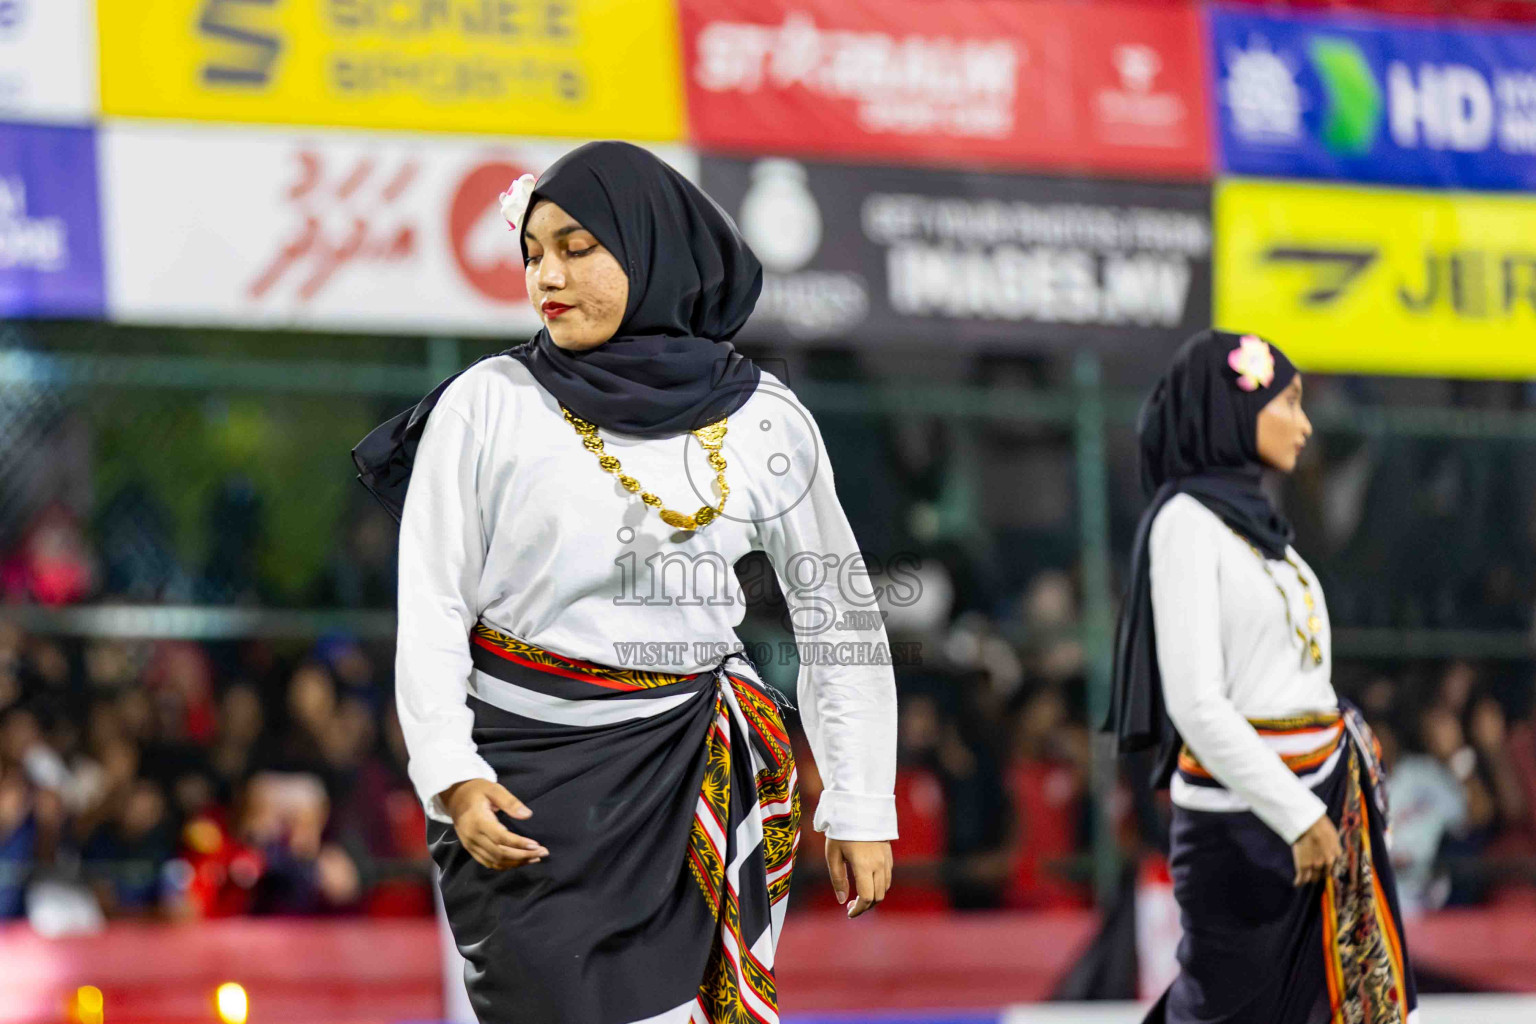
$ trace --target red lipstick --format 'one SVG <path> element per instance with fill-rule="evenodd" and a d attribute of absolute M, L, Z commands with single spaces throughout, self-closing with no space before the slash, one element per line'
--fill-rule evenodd
<path fill-rule="evenodd" d="M 541 306 L 541 310 L 547 318 L 552 319 L 557 317 L 573 307 L 569 305 L 556 302 L 552 300 L 546 300 Z"/>

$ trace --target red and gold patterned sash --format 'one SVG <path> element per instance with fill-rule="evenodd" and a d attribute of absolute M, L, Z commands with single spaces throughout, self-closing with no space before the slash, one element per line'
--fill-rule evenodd
<path fill-rule="evenodd" d="M 727 875 L 722 838 L 730 823 L 730 789 L 732 756 L 751 757 L 751 751 L 733 752 L 729 725 L 731 704 L 723 690 L 716 698 L 715 721 L 709 735 L 708 765 L 689 841 L 689 870 L 715 912 L 719 931 L 698 996 L 698 1004 L 709 1024 L 751 1024 L 765 1019 L 764 1009 L 777 1010 L 775 975 L 751 952 L 751 941 L 743 932 L 739 894 Z M 726 673 L 736 703 L 755 736 L 764 767 L 754 773 L 755 792 L 749 795 L 753 811 L 761 817 L 763 858 L 770 908 L 787 897 L 799 838 L 800 806 L 795 767 L 789 740 L 776 704 L 751 684 Z"/>
<path fill-rule="evenodd" d="M 478 622 L 472 630 L 471 640 L 476 646 L 506 660 L 560 676 L 615 691 L 635 691 L 659 687 L 696 678 L 696 674 L 676 674 L 636 669 L 619 668 L 566 657 L 497 630 Z"/>
<path fill-rule="evenodd" d="M 1408 978 L 1401 931 L 1381 882 L 1382 868 L 1376 858 L 1386 858 L 1387 851 L 1374 848 L 1371 814 L 1385 814 L 1385 804 L 1366 798 L 1363 771 L 1374 793 L 1382 781 L 1375 767 L 1379 762 L 1379 745 L 1356 711 L 1351 713 L 1353 727 L 1370 749 L 1363 752 L 1354 744 L 1349 747 L 1344 805 L 1338 826 L 1343 852 L 1326 881 L 1322 898 L 1323 940 L 1333 1024 L 1405 1024 L 1409 1015 Z"/>

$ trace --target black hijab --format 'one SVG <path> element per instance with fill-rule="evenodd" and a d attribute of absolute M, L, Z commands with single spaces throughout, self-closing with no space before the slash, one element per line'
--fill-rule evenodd
<path fill-rule="evenodd" d="M 529 214 L 542 199 L 556 203 L 594 235 L 624 268 L 630 281 L 626 314 L 613 339 L 580 353 L 560 349 L 543 328 L 529 341 L 488 358 L 507 356 L 523 361 L 539 384 L 576 415 L 610 431 L 647 438 L 676 436 L 735 412 L 753 395 L 760 377 L 759 367 L 728 343 L 749 317 L 762 288 L 762 267 L 726 213 L 691 181 L 645 149 L 623 142 L 603 141 L 586 144 L 566 154 L 539 176 L 527 209 Z M 455 373 L 414 406 L 374 429 L 352 452 L 360 480 L 399 520 L 417 447 L 429 415 Z"/>
<path fill-rule="evenodd" d="M 1111 709 L 1103 730 L 1115 733 L 1120 753 L 1159 747 L 1153 784 L 1166 785 L 1181 743 L 1163 702 L 1151 603 L 1148 540 L 1152 524 L 1161 508 L 1178 493 L 1190 494 L 1271 558 L 1281 558 L 1294 535 L 1290 523 L 1275 509 L 1260 486 L 1263 468 L 1257 449 L 1257 417 L 1265 405 L 1288 386 L 1298 371 L 1281 351 L 1255 336 L 1206 330 L 1184 343 L 1142 407 L 1138 420 L 1142 487 L 1151 502 L 1139 521 L 1132 550 L 1131 572 L 1117 625 Z"/>

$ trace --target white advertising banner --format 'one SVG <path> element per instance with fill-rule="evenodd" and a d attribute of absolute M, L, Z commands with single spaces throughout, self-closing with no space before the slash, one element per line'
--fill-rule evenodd
<path fill-rule="evenodd" d="M 98 106 L 95 13 L 95 0 L 0 0 L 0 121 L 83 122 L 95 116 Z"/>
<path fill-rule="evenodd" d="M 499 211 L 497 196 L 524 172 L 538 173 L 577 143 L 569 140 L 525 140 L 291 129 L 236 128 L 114 120 L 104 128 L 100 142 L 108 316 L 130 322 L 309 328 L 396 333 L 428 332 L 521 337 L 539 326 L 525 295 L 519 245 Z M 657 153 L 693 178 L 697 163 L 686 149 L 663 147 Z"/>

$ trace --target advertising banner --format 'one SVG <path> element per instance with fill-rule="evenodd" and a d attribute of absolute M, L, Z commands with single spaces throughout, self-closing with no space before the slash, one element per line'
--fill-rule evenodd
<path fill-rule="evenodd" d="M 1200 26 L 1194 6 L 999 0 L 680 0 L 691 139 L 700 146 L 746 153 L 773 152 L 954 165 L 1083 170 L 1151 176 L 1206 177 L 1210 162 Z"/>
<path fill-rule="evenodd" d="M 0 317 L 99 317 L 103 309 L 103 284 L 97 176 L 96 138 L 91 128 L 0 123 Z"/>
<path fill-rule="evenodd" d="M 442 331 L 513 337 L 529 336 L 539 325 L 526 297 L 519 245 L 499 211 L 497 197 L 520 174 L 540 172 L 576 143 L 257 128 L 223 128 L 121 121 L 103 129 L 103 163 L 110 311 L 114 319 L 145 322 L 286 326 L 389 332 Z M 688 175 L 695 171 L 684 150 L 663 150 L 660 154 Z"/>
<path fill-rule="evenodd" d="M 1531 378 L 1536 372 L 1536 197 L 1358 188 L 1264 181 L 1225 181 L 1216 187 L 1216 324 L 1227 329 L 1260 333 L 1279 343 L 1303 370 L 1378 374 Z"/>
<path fill-rule="evenodd" d="M 747 328 L 749 335 L 800 340 L 834 338 L 866 345 L 1050 347 L 1089 344 L 1115 349 L 1168 347 L 1209 323 L 1211 239 L 1208 190 L 1206 186 L 1074 180 L 806 162 L 777 157 L 754 160 L 707 156 L 702 159 L 701 185 L 733 215 L 766 268 L 763 295 Z"/>
<path fill-rule="evenodd" d="M 15 121 L 82 122 L 89 120 L 97 110 L 94 0 L 0 0 L 0 119 Z"/>
<path fill-rule="evenodd" d="M 674 140 L 681 136 L 682 118 L 676 14 L 667 0 L 177 0 L 100 0 L 102 104 L 113 115 L 508 134 Z"/>
<path fill-rule="evenodd" d="M 1498 190 L 1536 188 L 1536 27 L 1394 20 L 1351 15 L 1257 14 L 1241 8 L 1214 8 L 1210 14 L 1220 159 L 1226 171 L 1255 176 L 1349 179 L 1367 182 Z"/>

